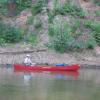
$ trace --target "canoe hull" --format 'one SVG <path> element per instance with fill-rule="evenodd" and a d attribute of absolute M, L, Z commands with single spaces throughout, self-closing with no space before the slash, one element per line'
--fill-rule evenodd
<path fill-rule="evenodd" d="M 79 70 L 80 66 L 77 64 L 71 65 L 61 66 L 57 67 L 59 66 L 36 66 L 38 65 L 34 66 L 28 66 L 22 65 L 14 64 L 14 70 L 26 71 L 30 72 L 35 71 L 75 71 Z"/>

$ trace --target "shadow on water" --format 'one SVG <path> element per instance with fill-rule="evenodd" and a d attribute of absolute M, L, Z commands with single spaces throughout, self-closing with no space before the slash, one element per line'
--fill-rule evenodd
<path fill-rule="evenodd" d="M 0 68 L 12 68 L 14 66 L 11 64 L 0 64 Z"/>

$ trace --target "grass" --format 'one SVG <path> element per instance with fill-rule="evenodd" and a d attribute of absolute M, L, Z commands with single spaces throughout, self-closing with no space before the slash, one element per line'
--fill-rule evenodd
<path fill-rule="evenodd" d="M 38 2 L 32 5 L 32 14 L 33 16 L 41 12 L 43 7 L 43 0 L 38 0 Z"/>
<path fill-rule="evenodd" d="M 95 11 L 96 16 L 100 16 L 100 11 L 98 10 Z"/>
<path fill-rule="evenodd" d="M 33 33 L 34 34 L 32 34 L 28 37 L 26 42 L 31 44 L 34 45 L 37 41 L 37 35 Z"/>
<path fill-rule="evenodd" d="M 84 23 L 84 25 L 86 28 L 90 28 L 92 32 L 92 34 L 95 39 L 95 40 L 100 47 L 100 22 L 94 22 L 90 20 L 86 20 Z"/>
<path fill-rule="evenodd" d="M 76 16 L 84 18 L 82 17 L 85 17 L 85 12 L 83 12 L 83 10 L 81 8 L 71 4 L 71 3 L 66 2 L 62 7 L 60 4 L 56 4 L 55 7 L 55 12 L 61 14 L 61 15 L 65 15 L 68 14 L 76 17 Z"/>
<path fill-rule="evenodd" d="M 15 43 L 21 41 L 21 40 L 23 37 L 21 33 L 20 33 L 18 29 L 13 26 L 12 26 L 9 24 L 5 24 L 5 23 L 1 21 L 0 24 L 0 44 L 9 43 Z"/>

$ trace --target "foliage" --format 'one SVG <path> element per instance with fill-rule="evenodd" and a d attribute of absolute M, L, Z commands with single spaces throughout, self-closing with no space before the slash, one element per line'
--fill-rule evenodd
<path fill-rule="evenodd" d="M 90 36 L 86 41 L 86 48 L 91 49 L 93 49 L 95 47 L 96 43 L 96 42 L 92 35 L 90 35 Z"/>
<path fill-rule="evenodd" d="M 44 4 L 43 0 L 39 0 L 34 4 L 32 6 L 32 14 L 35 15 L 41 12 L 43 7 L 43 2 Z"/>
<path fill-rule="evenodd" d="M 51 23 L 52 23 L 55 16 L 55 12 L 53 11 L 48 11 L 48 22 Z"/>
<path fill-rule="evenodd" d="M 94 22 L 93 24 L 93 22 L 89 20 L 90 21 L 87 21 L 84 23 L 85 27 L 90 28 L 92 30 L 92 34 L 94 37 L 98 45 L 100 46 L 100 22 Z"/>
<path fill-rule="evenodd" d="M 16 3 L 17 12 L 19 12 L 29 7 L 31 7 L 32 1 L 30 0 L 12 0 L 12 3 Z M 0 0 L 0 12 L 4 15 L 6 15 L 8 13 L 7 6 L 7 0 Z"/>
<path fill-rule="evenodd" d="M 4 7 L 1 7 L 0 9 L 0 13 L 3 15 L 7 15 L 8 14 L 8 10 Z"/>
<path fill-rule="evenodd" d="M 33 24 L 35 28 L 38 28 L 42 27 L 42 23 L 39 17 L 37 16 L 35 16 L 34 19 Z"/>
<path fill-rule="evenodd" d="M 56 4 L 55 11 L 57 13 L 61 13 L 59 14 L 65 15 L 66 13 L 74 16 L 85 17 L 85 14 L 81 8 L 71 4 L 71 3 L 66 2 L 62 7 L 60 4 Z"/>
<path fill-rule="evenodd" d="M 77 29 L 79 29 L 81 25 L 81 24 L 80 20 L 75 20 L 72 24 L 72 32 L 75 33 Z"/>
<path fill-rule="evenodd" d="M 49 36 L 53 37 L 57 30 L 56 29 L 54 25 L 53 24 L 49 24 L 48 30 L 49 32 L 48 31 Z"/>
<path fill-rule="evenodd" d="M 89 20 L 85 20 L 84 22 L 84 26 L 87 28 L 92 28 L 93 25 L 93 21 Z"/>
<path fill-rule="evenodd" d="M 7 0 L 0 0 L 0 4 L 3 3 L 7 2 Z"/>
<path fill-rule="evenodd" d="M 61 52 L 61 53 L 65 52 L 69 44 L 71 38 L 72 38 L 70 33 L 71 31 L 71 30 L 68 24 L 62 21 L 61 22 L 57 23 L 59 22 L 56 22 L 51 25 L 50 26 L 49 31 L 49 35 L 52 36 L 51 41 L 51 47 L 55 49 L 57 51 Z"/>
<path fill-rule="evenodd" d="M 95 11 L 96 16 L 100 16 L 100 11 L 98 10 Z"/>
<path fill-rule="evenodd" d="M 42 25 L 42 23 L 39 17 L 40 16 L 30 16 L 29 18 L 28 16 L 27 24 L 32 25 L 34 25 L 35 28 L 40 28 Z"/>
<path fill-rule="evenodd" d="M 27 20 L 27 24 L 31 25 L 32 24 L 33 24 L 34 17 L 33 16 L 29 16 Z"/>
<path fill-rule="evenodd" d="M 93 31 L 96 31 L 94 32 L 99 33 L 100 31 L 100 22 L 95 22 L 91 27 Z"/>
<path fill-rule="evenodd" d="M 100 46 L 100 32 L 98 32 L 94 31 L 93 34 L 94 37 L 98 45 Z"/>
<path fill-rule="evenodd" d="M 100 6 L 100 0 L 94 0 L 94 3 L 99 6 Z"/>
<path fill-rule="evenodd" d="M 36 33 L 32 33 L 27 39 L 27 42 L 33 44 L 35 44 L 37 40 L 37 36 Z"/>
<path fill-rule="evenodd" d="M 49 28 L 48 32 L 49 31 L 48 33 L 50 37 L 50 44 L 47 46 L 50 48 L 52 48 L 59 52 L 63 53 L 64 52 L 67 50 L 75 50 L 80 49 L 78 50 L 83 49 L 87 49 L 85 48 L 89 49 L 93 49 L 96 44 L 95 40 L 92 34 L 88 34 L 90 35 L 84 39 L 82 38 L 83 34 L 81 32 L 77 32 L 77 29 L 80 28 L 80 22 L 79 20 L 75 21 L 74 25 L 72 26 L 65 21 L 66 20 L 62 19 L 58 20 L 60 19 L 56 20 L 56 22 L 54 19 L 54 22 L 49 24 Z M 74 26 L 74 30 L 73 28 Z"/>
<path fill-rule="evenodd" d="M 6 5 L 6 1 L 4 0 L 5 1 L 2 0 L 2 3 L 0 0 L 0 13 L 4 15 L 7 15 L 8 11 Z"/>
<path fill-rule="evenodd" d="M 0 22 L 0 44 L 5 43 L 12 43 L 19 42 L 22 38 L 22 34 L 20 34 L 20 32 L 14 27 L 8 24 L 4 24 L 3 22 Z"/>
<path fill-rule="evenodd" d="M 21 11 L 29 7 L 31 7 L 32 1 L 33 0 L 16 0 L 17 8 L 17 9 Z"/>

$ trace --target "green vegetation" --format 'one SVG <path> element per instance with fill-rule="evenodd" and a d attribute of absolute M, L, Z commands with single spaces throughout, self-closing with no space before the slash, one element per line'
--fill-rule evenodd
<path fill-rule="evenodd" d="M 100 46 L 100 22 L 93 22 L 89 20 L 87 21 L 85 21 L 84 24 L 86 28 L 90 28 L 92 30 L 92 34 L 94 37 L 98 45 Z"/>
<path fill-rule="evenodd" d="M 28 17 L 25 29 L 23 28 L 17 29 L 13 26 L 0 22 L 0 44 L 5 43 L 13 43 L 21 41 L 22 38 L 25 37 L 26 42 L 33 44 L 36 43 L 37 39 L 37 35 L 36 34 L 40 32 L 40 31 L 43 27 L 42 26 L 43 20 L 42 22 L 41 14 L 45 17 L 44 13 L 40 13 L 43 12 L 45 10 L 48 15 L 48 34 L 50 37 L 50 42 L 48 46 L 51 48 L 52 48 L 61 53 L 66 52 L 66 50 L 80 50 L 89 48 L 90 49 L 95 48 L 93 47 L 97 44 L 96 43 L 100 46 L 100 22 L 93 22 L 95 21 L 85 19 L 86 15 L 86 13 L 80 7 L 76 6 L 69 1 L 68 3 L 67 1 L 63 4 L 64 5 L 60 4 L 59 0 L 54 0 L 51 2 L 55 3 L 51 5 L 55 7 L 53 7 L 50 9 L 47 4 L 48 2 L 48 0 L 38 0 L 33 3 L 32 4 L 32 0 L 15 0 L 16 6 L 17 11 L 20 12 L 27 8 L 31 9 L 32 15 L 33 16 Z M 7 0 L 0 0 L 0 14 L 1 12 L 4 16 L 5 15 L 8 13 L 7 6 L 6 4 Z M 30 29 L 30 26 L 33 26 L 33 30 L 28 33 L 30 33 L 28 36 L 27 32 L 29 27 Z M 98 10 L 94 12 L 97 17 L 100 16 L 100 11 Z M 94 3 L 98 4 L 100 3 L 98 0 L 94 0 L 96 1 Z M 84 29 L 88 29 L 90 31 L 85 33 L 84 31 L 88 31 Z M 58 19 L 55 18 L 59 17 L 58 18 Z M 83 22 L 84 20 L 84 24 Z M 45 21 L 44 22 L 45 24 Z M 34 33 L 33 31 L 34 30 Z"/>
<path fill-rule="evenodd" d="M 8 24 L 6 24 L 2 22 L 0 22 L 0 45 L 2 45 L 6 43 L 15 43 L 23 41 L 24 35 L 24 31 L 20 29 L 16 29 L 15 27 Z M 25 41 L 32 44 L 35 44 L 37 40 L 37 36 L 36 33 L 31 33 L 30 37 L 29 35 L 28 37 L 26 36 L 24 37 L 27 37 L 26 40 Z"/>
<path fill-rule="evenodd" d="M 77 29 L 80 28 L 80 22 L 78 21 L 76 21 L 73 27 L 69 24 L 63 20 L 61 19 L 54 22 L 54 23 L 49 25 L 49 33 L 48 33 L 50 37 L 50 41 L 51 40 L 49 45 L 47 46 L 50 48 L 52 48 L 59 52 L 63 53 L 64 52 L 67 50 L 72 50 L 72 51 L 74 50 L 81 49 L 81 50 L 86 48 L 91 49 L 93 49 L 96 44 L 96 43 L 91 33 L 88 38 L 85 39 L 81 38 L 80 38 L 83 34 L 81 32 L 77 32 Z"/>
<path fill-rule="evenodd" d="M 49 31 L 49 35 L 53 38 L 51 38 L 51 42 L 50 46 L 56 50 L 57 51 L 61 52 L 61 53 L 65 52 L 68 46 L 69 39 L 71 38 L 71 33 L 70 35 L 71 30 L 67 23 L 63 23 L 62 25 L 62 20 L 61 22 L 57 23 L 59 22 L 55 23 L 52 23 L 54 24 L 50 25 Z"/>
<path fill-rule="evenodd" d="M 71 4 L 71 3 L 66 2 L 62 7 L 60 4 L 56 4 L 55 7 L 55 12 L 63 15 L 68 14 L 72 15 L 73 16 L 85 17 L 85 13 L 83 12 L 81 8 Z"/>
<path fill-rule="evenodd" d="M 42 23 L 39 17 L 40 16 L 35 16 L 34 19 L 33 24 L 36 29 L 41 28 L 42 27 Z"/>
<path fill-rule="evenodd" d="M 17 8 L 17 10 L 21 11 L 29 7 L 31 7 L 32 1 L 33 0 L 16 0 Z"/>
<path fill-rule="evenodd" d="M 19 42 L 22 38 L 22 34 L 20 34 L 20 32 L 14 27 L 8 24 L 6 24 L 2 22 L 0 22 L 0 44 L 5 43 L 14 43 Z"/>
<path fill-rule="evenodd" d="M 32 33 L 26 40 L 26 42 L 27 42 L 33 45 L 37 42 L 37 37 L 36 33 Z"/>
<path fill-rule="evenodd" d="M 80 29 L 81 24 L 80 20 L 74 20 L 74 23 L 73 21 L 71 28 L 72 26 L 72 32 L 74 33 L 78 35 L 78 34 L 82 34 L 80 33 L 75 33 L 77 30 L 78 29 Z"/>
<path fill-rule="evenodd" d="M 95 11 L 96 16 L 100 16 L 100 11 L 98 10 Z"/>
<path fill-rule="evenodd" d="M 2 15 L 7 15 L 8 11 L 6 5 L 6 1 L 8 0 L 0 0 L 0 13 L 4 14 Z"/>
<path fill-rule="evenodd" d="M 49 11 L 48 9 L 48 22 L 51 23 L 52 23 L 55 16 L 55 15 L 54 11 Z"/>
<path fill-rule="evenodd" d="M 100 0 L 94 0 L 94 3 L 99 6 L 100 6 Z"/>
<path fill-rule="evenodd" d="M 15 13 L 17 10 L 17 13 L 19 13 L 23 10 L 28 8 L 31 7 L 32 3 L 32 0 L 12 0 L 12 4 L 16 4 L 16 8 Z M 7 4 L 7 0 L 0 0 L 0 13 L 4 14 L 2 15 L 7 15 L 8 13 Z"/>
<path fill-rule="evenodd" d="M 92 35 L 89 35 L 91 36 L 87 39 L 89 40 L 86 40 L 86 48 L 89 49 L 93 49 L 95 47 L 96 43 L 96 42 Z"/>
<path fill-rule="evenodd" d="M 0 0 L 0 4 L 7 2 L 7 0 Z"/>
<path fill-rule="evenodd" d="M 94 21 L 89 20 L 85 20 L 84 22 L 84 26 L 87 28 L 92 28 L 94 23 L 92 22 Z"/>
<path fill-rule="evenodd" d="M 34 4 L 32 6 L 32 14 L 33 16 L 41 12 L 43 7 L 43 0 L 39 0 Z"/>
<path fill-rule="evenodd" d="M 33 23 L 34 17 L 33 16 L 29 16 L 27 20 L 27 24 L 32 25 Z"/>

